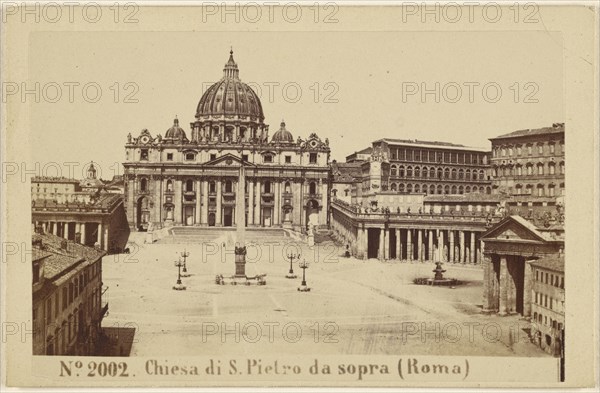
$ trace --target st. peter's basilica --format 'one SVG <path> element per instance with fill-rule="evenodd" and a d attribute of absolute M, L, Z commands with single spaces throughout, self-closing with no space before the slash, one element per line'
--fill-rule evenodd
<path fill-rule="evenodd" d="M 128 221 L 134 229 L 146 229 L 151 222 L 155 228 L 170 225 L 209 226 L 234 226 L 240 215 L 235 210 L 237 182 L 242 165 L 246 176 L 246 202 L 245 223 L 251 227 L 284 227 L 297 229 L 327 225 L 328 179 L 330 150 L 328 140 L 323 141 L 313 132 L 307 139 L 295 138 L 283 122 L 270 139 L 260 99 L 252 89 L 240 80 L 238 67 L 231 51 L 221 79 L 205 91 L 196 107 L 195 120 L 186 132 L 176 117 L 163 136 L 143 129 L 137 137 L 127 136 L 126 159 L 124 163 L 125 199 Z"/>

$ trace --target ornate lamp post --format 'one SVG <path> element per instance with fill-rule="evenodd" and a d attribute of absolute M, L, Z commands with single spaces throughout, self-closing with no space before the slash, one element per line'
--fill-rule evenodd
<path fill-rule="evenodd" d="M 183 259 L 183 268 L 182 270 L 183 274 L 181 274 L 181 277 L 189 277 L 190 275 L 187 271 L 187 266 L 186 262 L 187 258 L 190 254 L 184 248 L 184 252 L 181 252 L 180 254 Z"/>
<path fill-rule="evenodd" d="M 175 261 L 174 263 L 178 268 L 178 276 L 176 284 L 173 287 L 174 290 L 186 290 L 186 286 L 183 285 L 181 279 L 181 268 L 183 265 L 183 263 L 180 258 L 179 260 Z"/>
<path fill-rule="evenodd" d="M 302 270 L 303 268 L 303 273 L 302 282 L 300 287 L 298 287 L 298 291 L 305 292 L 307 292 L 311 290 L 309 289 L 311 288 L 307 287 L 305 276 L 305 271 L 308 267 L 308 263 L 305 261 L 303 261 L 299 266 Z"/>
<path fill-rule="evenodd" d="M 288 273 L 286 276 L 286 278 L 292 279 L 297 278 L 297 275 L 294 274 L 293 268 L 293 264 L 292 264 L 294 259 L 298 259 L 300 258 L 300 254 L 295 254 L 291 253 L 286 256 L 289 258 L 290 262 L 290 268 Z"/>

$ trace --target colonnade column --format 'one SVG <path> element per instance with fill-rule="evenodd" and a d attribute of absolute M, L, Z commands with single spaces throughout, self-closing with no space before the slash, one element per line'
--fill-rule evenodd
<path fill-rule="evenodd" d="M 412 235 L 412 229 L 407 229 L 407 260 L 412 261 L 413 259 L 414 254 L 413 254 Z"/>
<path fill-rule="evenodd" d="M 174 197 L 175 200 L 174 222 L 180 224 L 183 222 L 182 215 L 182 202 L 183 204 L 182 195 L 182 182 L 179 178 L 174 183 L 175 196 Z"/>
<path fill-rule="evenodd" d="M 454 232 L 455 231 L 451 230 L 448 232 L 449 240 L 449 256 L 448 258 L 449 262 L 454 262 L 455 260 L 454 238 Z"/>
<path fill-rule="evenodd" d="M 465 255 L 465 233 L 464 231 L 460 231 L 459 233 L 458 231 L 458 238 L 460 242 L 460 247 L 458 250 L 459 254 L 460 254 L 459 258 L 461 258 L 457 261 L 462 262 L 466 262 Z"/>
<path fill-rule="evenodd" d="M 222 226 L 222 180 L 218 179 L 216 183 L 216 221 L 215 226 Z"/>
<path fill-rule="evenodd" d="M 389 233 L 390 230 L 389 229 L 385 229 L 383 230 L 384 240 L 384 260 L 388 260 L 389 258 L 389 247 L 390 243 L 389 238 L 390 238 Z"/>
<path fill-rule="evenodd" d="M 58 236 L 58 222 L 54 221 L 56 222 L 52 222 L 52 231 L 55 236 Z"/>
<path fill-rule="evenodd" d="M 380 229 L 379 239 L 378 258 L 379 259 L 384 259 L 384 237 L 385 239 L 384 229 Z"/>
<path fill-rule="evenodd" d="M 437 248 L 436 258 L 439 262 L 443 261 L 443 231 L 439 229 L 437 231 Z"/>
<path fill-rule="evenodd" d="M 102 248 L 103 229 L 103 227 L 102 223 L 98 223 L 97 232 L 97 242 L 100 248 Z"/>
<path fill-rule="evenodd" d="M 433 239 L 434 237 L 434 230 L 429 230 L 428 243 L 428 260 L 431 261 L 434 259 Z"/>
<path fill-rule="evenodd" d="M 86 242 L 86 224 L 87 223 L 83 222 L 80 224 L 80 228 L 81 238 L 80 237 L 81 244 L 85 244 Z"/>
<path fill-rule="evenodd" d="M 401 234 L 400 229 L 395 229 L 396 233 L 396 258 L 397 260 L 401 260 L 402 255 L 401 238 Z"/>
<path fill-rule="evenodd" d="M 423 238 L 422 240 L 423 234 L 423 230 L 421 229 L 417 229 L 417 239 L 418 255 L 418 259 L 419 261 L 423 261 Z"/>
<path fill-rule="evenodd" d="M 475 238 L 476 232 L 472 232 L 474 231 L 470 232 L 470 244 L 469 259 L 469 263 L 475 263 L 476 261 L 476 257 L 475 242 Z"/>
<path fill-rule="evenodd" d="M 62 236 L 64 239 L 68 239 L 69 225 L 69 223 L 67 222 L 63 222 L 63 231 Z"/>

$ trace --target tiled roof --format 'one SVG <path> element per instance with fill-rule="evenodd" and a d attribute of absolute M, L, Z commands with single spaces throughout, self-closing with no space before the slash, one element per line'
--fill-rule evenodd
<path fill-rule="evenodd" d="M 537 260 L 531 262 L 531 265 L 537 267 L 564 273 L 564 266 L 565 262 L 563 253 L 559 255 L 547 256 Z"/>
<path fill-rule="evenodd" d="M 361 169 L 362 162 L 340 163 L 336 162 L 331 164 L 331 168 L 334 182 L 351 182 L 362 175 Z"/>
<path fill-rule="evenodd" d="M 564 133 L 564 123 L 556 123 L 550 127 L 546 127 L 535 129 L 526 129 L 514 131 L 509 133 L 498 136 L 494 138 L 490 138 L 490 140 L 510 138 L 520 137 L 525 136 L 540 135 L 545 134 Z"/>
<path fill-rule="evenodd" d="M 75 183 L 79 184 L 80 180 L 77 180 L 73 178 L 60 177 L 40 176 L 35 176 L 31 178 L 31 182 L 34 183 Z"/>
<path fill-rule="evenodd" d="M 410 140 L 399 139 L 389 138 L 385 138 L 372 142 L 374 143 L 381 142 L 385 142 L 389 144 L 398 145 L 412 145 L 417 147 L 434 148 L 450 149 L 461 150 L 471 150 L 483 152 L 487 152 L 490 150 L 488 148 L 474 147 L 458 144 L 448 142 L 438 141 L 432 141 Z"/>

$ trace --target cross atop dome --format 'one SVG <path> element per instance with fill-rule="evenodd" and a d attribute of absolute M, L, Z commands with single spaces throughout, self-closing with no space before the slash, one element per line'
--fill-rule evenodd
<path fill-rule="evenodd" d="M 238 79 L 239 72 L 238 67 L 236 63 L 233 58 L 233 51 L 231 47 L 230 52 L 230 56 L 228 61 L 225 65 L 225 67 L 223 70 L 224 74 L 223 77 L 226 78 L 231 78 Z"/>

